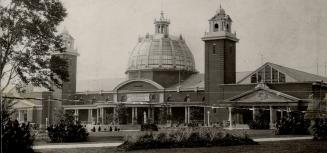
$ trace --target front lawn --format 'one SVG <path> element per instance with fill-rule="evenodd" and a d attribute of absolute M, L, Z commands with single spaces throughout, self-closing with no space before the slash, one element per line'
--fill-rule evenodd
<path fill-rule="evenodd" d="M 192 152 L 211 153 L 217 153 L 215 152 L 224 153 L 286 153 L 284 152 L 293 153 L 327 153 L 327 141 L 323 141 L 301 140 L 296 141 L 291 141 L 269 142 L 264 142 L 257 145 L 252 145 L 232 146 L 220 147 L 198 148 L 184 148 L 162 149 L 139 150 L 133 151 L 128 151 L 128 153 L 165 153 L 169 152 L 178 153 L 188 153 Z M 36 152 L 45 153 L 109 153 L 122 152 L 124 151 L 119 151 L 115 148 L 82 148 L 80 149 L 62 149 L 40 150 L 36 150 Z"/>

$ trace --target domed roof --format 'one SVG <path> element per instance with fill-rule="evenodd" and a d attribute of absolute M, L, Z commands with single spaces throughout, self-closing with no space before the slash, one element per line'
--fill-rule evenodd
<path fill-rule="evenodd" d="M 166 36 L 163 34 L 157 34 L 153 35 L 147 35 L 143 38 L 139 38 L 139 41 L 133 50 L 130 56 L 128 66 L 128 70 L 154 69 L 167 69 L 180 70 L 195 71 L 195 65 L 194 58 L 190 50 L 186 44 L 182 37 Z"/>
<path fill-rule="evenodd" d="M 155 20 L 156 30 L 154 35 L 146 34 L 146 37 L 140 37 L 137 44 L 133 50 L 130 55 L 127 71 L 156 69 L 157 70 L 184 70 L 194 72 L 196 72 L 194 59 L 193 55 L 182 37 L 182 36 L 177 37 L 168 34 L 168 25 L 169 23 L 167 19 L 164 19 L 162 15 L 159 21 Z"/>

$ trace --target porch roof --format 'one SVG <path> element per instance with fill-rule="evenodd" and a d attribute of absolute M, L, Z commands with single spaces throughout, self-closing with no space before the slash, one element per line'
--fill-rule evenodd
<path fill-rule="evenodd" d="M 271 89 L 266 85 L 262 83 L 260 84 L 259 84 L 253 89 L 227 99 L 219 103 L 219 106 L 271 106 L 296 106 L 301 102 L 306 103 L 308 102 L 302 101 L 300 99 L 290 95 Z"/>

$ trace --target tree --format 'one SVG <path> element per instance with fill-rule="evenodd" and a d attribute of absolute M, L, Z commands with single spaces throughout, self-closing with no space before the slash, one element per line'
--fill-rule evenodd
<path fill-rule="evenodd" d="M 68 77 L 67 62 L 61 57 L 51 55 L 64 52 L 65 48 L 62 36 L 57 32 L 57 27 L 64 19 L 66 15 L 66 11 L 62 4 L 59 0 L 2 0 L 0 3 L 0 75 L 1 82 L 0 87 L 0 95 L 10 83 L 14 83 L 16 85 L 20 83 L 31 84 L 34 86 L 42 86 L 51 90 L 53 85 L 60 87 L 62 86 L 62 81 L 68 81 Z"/>
<path fill-rule="evenodd" d="M 67 14 L 65 9 L 59 0 L 1 0 L 0 3 L 0 84 L 1 120 L 4 121 L 9 121 L 10 109 L 4 109 L 3 105 L 7 104 L 2 98 L 3 91 L 7 88 L 10 83 L 14 84 L 18 87 L 22 84 L 31 84 L 34 86 L 42 86 L 51 90 L 53 85 L 60 88 L 62 85 L 61 81 L 68 81 L 68 77 L 67 62 L 61 57 L 51 55 L 64 52 L 65 48 L 62 37 L 58 32 L 56 28 L 64 19 Z M 1 134 L 4 134 L 4 130 L 2 124 L 1 127 Z M 5 137 L 1 137 L 1 141 L 6 141 Z M 12 135 L 12 137 L 16 137 L 18 135 Z M 13 123 L 14 127 L 18 126 Z M 1 149 L 3 147 L 1 142 Z M 11 127 L 10 123 L 7 124 Z"/>

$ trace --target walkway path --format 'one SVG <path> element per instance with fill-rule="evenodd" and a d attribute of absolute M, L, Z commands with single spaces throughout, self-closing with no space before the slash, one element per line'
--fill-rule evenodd
<path fill-rule="evenodd" d="M 85 148 L 102 147 L 116 147 L 123 143 L 115 143 L 109 142 L 107 143 L 87 143 L 69 144 L 49 145 L 45 145 L 33 146 L 33 149 L 58 149 L 75 148 Z M 313 139 L 313 137 L 305 136 L 303 137 L 294 137 L 276 138 L 260 138 L 254 139 L 254 141 L 259 142 L 265 142 L 278 141 L 282 141 L 299 140 L 304 140 Z"/>

